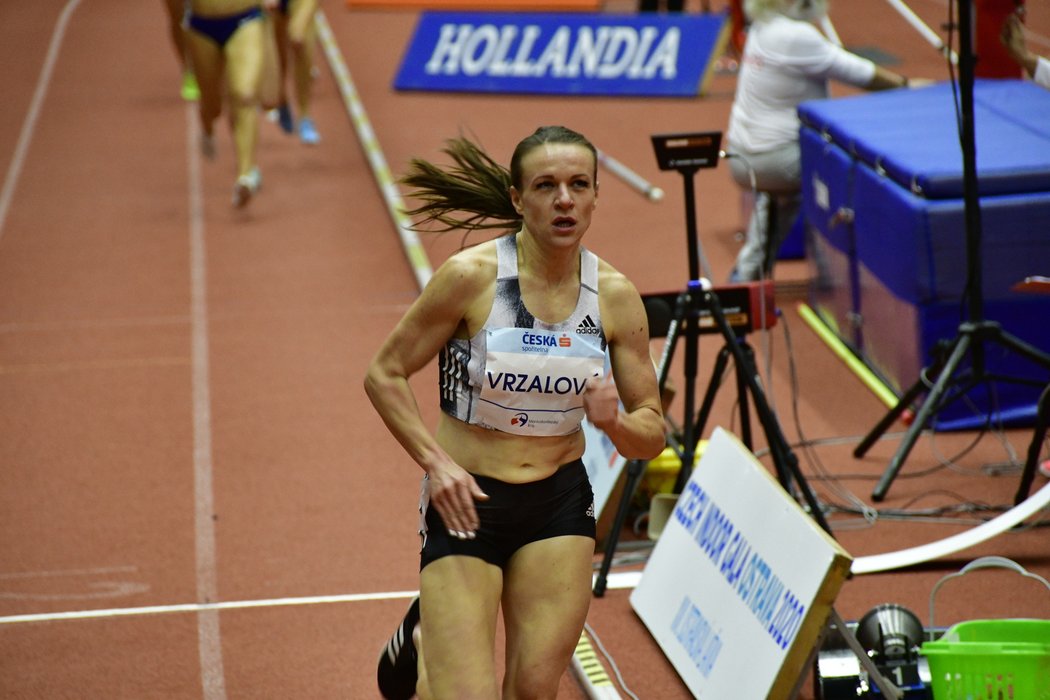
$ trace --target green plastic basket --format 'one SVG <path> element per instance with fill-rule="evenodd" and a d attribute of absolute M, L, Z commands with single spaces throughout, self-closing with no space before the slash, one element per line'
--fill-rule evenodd
<path fill-rule="evenodd" d="M 939 640 L 922 643 L 921 652 L 928 660 L 934 700 L 1050 700 L 1050 620 L 1008 619 L 962 621 L 949 629 Z"/>

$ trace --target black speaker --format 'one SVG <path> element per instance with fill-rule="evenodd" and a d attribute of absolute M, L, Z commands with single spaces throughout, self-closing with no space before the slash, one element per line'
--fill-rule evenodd
<path fill-rule="evenodd" d="M 926 630 L 917 616 L 909 610 L 896 604 L 881 604 L 870 610 L 857 622 L 846 622 L 846 633 L 854 635 L 881 674 L 901 690 L 906 700 L 933 700 L 928 663 L 918 652 L 922 642 L 939 638 L 944 630 Z M 837 627 L 831 626 L 823 641 L 814 666 L 814 688 L 818 700 L 843 700 L 884 698 Z"/>

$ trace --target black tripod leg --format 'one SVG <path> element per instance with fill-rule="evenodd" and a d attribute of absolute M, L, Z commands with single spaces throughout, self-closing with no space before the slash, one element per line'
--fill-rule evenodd
<path fill-rule="evenodd" d="M 745 367 L 737 364 L 736 371 L 738 398 L 738 409 L 741 426 L 741 439 L 743 443 L 749 450 L 753 450 L 753 439 L 751 427 L 749 406 L 747 368 L 754 366 L 754 355 L 752 347 L 741 338 L 740 343 L 740 351 L 746 358 L 748 363 Z"/>
<path fill-rule="evenodd" d="M 609 531 L 605 545 L 605 551 L 598 575 L 595 581 L 593 592 L 596 597 L 602 597 L 607 587 L 607 578 L 623 526 L 629 513 L 630 502 L 645 471 L 647 463 L 639 460 L 628 460 L 626 464 L 626 473 L 624 487 L 611 530 Z M 685 323 L 688 303 L 688 295 L 682 293 L 677 300 L 674 316 L 668 330 L 667 340 L 658 368 L 658 385 L 662 397 L 669 374 L 669 370 L 681 333 L 686 330 Z"/>
<path fill-rule="evenodd" d="M 901 397 L 897 403 L 872 429 L 858 445 L 854 450 L 853 455 L 858 458 L 863 457 L 866 453 L 877 441 L 902 415 L 919 397 L 926 387 L 925 381 L 920 377 Z M 931 373 L 936 373 L 936 370 L 931 370 Z"/>
<path fill-rule="evenodd" d="M 711 412 L 721 379 L 729 360 L 730 352 L 728 348 L 724 346 L 718 353 L 708 386 L 698 414 L 694 434 L 698 436 L 702 435 Z"/>
<path fill-rule="evenodd" d="M 1045 369 L 1050 369 L 1050 356 L 1033 346 L 1016 337 L 1005 331 L 1000 331 L 997 335 L 996 340 L 1012 351 L 1028 359 L 1034 363 L 1040 365 Z"/>
<path fill-rule="evenodd" d="M 756 412 L 764 429 L 779 479 L 785 490 L 791 493 L 792 478 L 810 510 L 810 514 L 825 532 L 833 536 L 832 531 L 822 512 L 814 494 L 805 480 L 799 467 L 797 457 L 791 449 L 754 373 L 748 373 L 747 377 Z M 747 359 L 740 348 L 735 360 L 740 363 Z M 753 369 L 753 365 L 744 365 Z"/>
<path fill-rule="evenodd" d="M 697 379 L 699 322 L 694 312 L 696 300 L 690 297 L 690 311 L 685 320 L 689 324 L 684 331 L 686 345 L 684 363 L 685 380 L 684 413 L 679 454 L 682 465 L 675 482 L 674 493 L 681 493 L 691 474 L 695 459 L 697 439 L 694 422 L 695 395 Z"/>
<path fill-rule="evenodd" d="M 606 540 L 604 554 L 592 593 L 597 597 L 602 597 L 606 591 L 608 574 L 618 544 L 619 538 L 630 508 L 630 502 L 645 471 L 646 462 L 641 460 L 628 460 L 624 488 L 613 523 Z"/>
<path fill-rule="evenodd" d="M 920 377 L 901 397 L 897 403 L 864 438 L 854 450 L 853 455 L 858 458 L 863 457 L 866 453 L 885 432 L 901 417 L 903 413 L 913 405 L 927 387 L 927 382 L 930 377 L 939 377 L 940 375 L 946 353 L 942 352 L 937 354 L 935 359 L 928 369 L 920 372 Z"/>
<path fill-rule="evenodd" d="M 904 436 L 901 444 L 873 491 L 872 498 L 877 502 L 882 501 L 889 487 L 899 471 L 921 432 L 937 407 L 942 395 L 952 380 L 954 374 L 969 348 L 973 337 L 969 333 L 964 333 L 958 337 L 943 370 L 938 377 Z"/>
<path fill-rule="evenodd" d="M 786 471 L 793 479 L 810 511 L 810 515 L 826 533 L 833 536 L 831 528 L 825 518 L 815 495 L 802 475 L 796 455 L 787 448 L 786 438 L 781 435 L 779 439 L 783 452 L 780 458 L 786 467 Z M 790 494 L 790 489 L 786 489 Z M 785 468 L 781 467 L 778 471 Z"/>
<path fill-rule="evenodd" d="M 814 495 L 801 473 L 796 456 L 792 452 L 775 416 L 765 397 L 764 391 L 759 383 L 750 347 L 738 338 L 726 319 L 717 296 L 708 292 L 707 299 L 710 312 L 719 328 L 736 363 L 740 376 L 744 377 L 758 416 L 765 433 L 781 483 L 789 491 L 790 478 L 794 480 L 810 509 L 810 514 L 830 536 L 832 531 L 821 511 Z"/>
<path fill-rule="evenodd" d="M 1043 442 L 1046 436 L 1050 419 L 1050 384 L 1041 394 L 1038 404 L 1035 430 L 1028 450 L 1027 457 L 1019 487 L 1015 497 L 1015 506 L 1027 499 L 1032 484 Z"/>
<path fill-rule="evenodd" d="M 681 452 L 682 466 L 676 479 L 675 493 L 681 493 L 691 473 L 695 458 L 697 438 L 694 422 L 698 359 L 698 323 L 696 318 L 690 315 L 685 340 L 686 344 L 684 361 L 685 387 L 682 429 Z"/>

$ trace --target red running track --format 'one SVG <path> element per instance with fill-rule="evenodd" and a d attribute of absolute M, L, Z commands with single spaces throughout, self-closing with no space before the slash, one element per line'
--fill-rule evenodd
<path fill-rule="evenodd" d="M 197 153 L 193 109 L 178 98 L 178 75 L 160 3 L 107 0 L 42 0 L 0 7 L 0 64 L 6 66 L 0 141 L 0 398 L 0 696 L 14 698 L 375 698 L 374 659 L 417 584 L 416 500 L 419 476 L 371 411 L 360 387 L 366 361 L 418 290 L 330 71 L 322 65 L 315 101 L 323 145 L 308 149 L 264 122 L 259 152 L 265 188 L 244 212 L 229 206 L 234 170 L 229 136 L 220 129 L 218 161 L 203 163 Z M 602 205 L 589 244 L 647 291 L 676 290 L 686 275 L 678 182 L 655 169 L 647 134 L 724 128 L 734 76 L 716 75 L 707 96 L 691 100 L 574 99 L 395 93 L 389 86 L 417 15 L 411 11 L 348 10 L 341 2 L 324 2 L 324 9 L 390 166 L 397 170 L 412 155 L 435 156 L 442 140 L 465 130 L 499 155 L 539 123 L 566 122 L 669 193 L 661 204 L 649 203 L 611 175 L 602 180 Z M 805 265 L 783 265 L 783 326 L 793 330 L 790 350 L 779 334 L 771 339 L 772 392 L 785 416 L 792 401 L 789 358 L 796 360 L 798 421 L 807 436 L 847 438 L 865 433 L 885 410 L 800 322 L 794 309 Z M 1002 459 L 1002 445 L 989 436 L 954 469 L 917 476 L 975 436 L 925 436 L 882 507 L 932 506 L 959 499 L 1008 504 L 1017 473 L 996 477 L 977 472 L 980 465 Z M 983 553 L 1007 556 L 1050 576 L 1044 536 L 1035 528 L 1012 532 L 934 565 L 852 579 L 836 604 L 848 620 L 885 601 L 901 603 L 923 616 L 932 582 Z M 614 590 L 592 604 L 590 622 L 642 699 L 686 698 L 688 694 L 629 606 L 626 591 Z M 846 45 L 881 48 L 910 76 L 945 77 L 940 61 L 885 3 L 862 0 L 831 14 Z M 738 192 L 725 171 L 714 170 L 697 178 L 703 247 L 718 276 L 729 271 L 741 217 Z M 945 593 L 944 620 L 1003 614 L 1050 615 L 1050 604 L 1012 578 L 991 574 L 957 597 Z M 872 527 L 844 527 L 836 536 L 854 556 L 924 543 L 960 531 L 960 524 L 883 521 Z M 891 438 L 860 461 L 848 456 L 852 444 L 822 446 L 819 458 L 854 491 L 865 495 L 894 450 Z M 461 242 L 448 237 L 422 241 L 435 265 Z M 913 5 L 932 27 L 944 19 L 945 2 L 918 0 Z M 1050 31 L 1048 8 L 1029 2 L 1029 25 L 1044 38 Z M 432 376 L 415 382 L 427 418 L 437 411 Z M 833 494 L 807 450 L 804 466 L 821 496 Z M 717 421 L 732 426 L 732 398 L 725 391 L 716 404 Z M 1029 435 L 1017 430 L 1002 438 L 1023 456 Z M 576 680 L 565 676 L 561 698 L 585 697 Z M 703 344 L 701 376 L 707 377 L 715 351 Z M 801 437 L 793 420 L 784 419 L 791 440 Z"/>

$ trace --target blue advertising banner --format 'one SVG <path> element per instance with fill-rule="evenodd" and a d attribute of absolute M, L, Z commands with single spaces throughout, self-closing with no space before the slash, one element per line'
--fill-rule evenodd
<path fill-rule="evenodd" d="M 581 13 L 427 12 L 422 14 L 393 86 L 400 90 L 590 95 L 691 96 L 702 94 L 711 69 L 728 39 L 729 23 L 727 14 L 645 13 L 626 15 Z"/>

